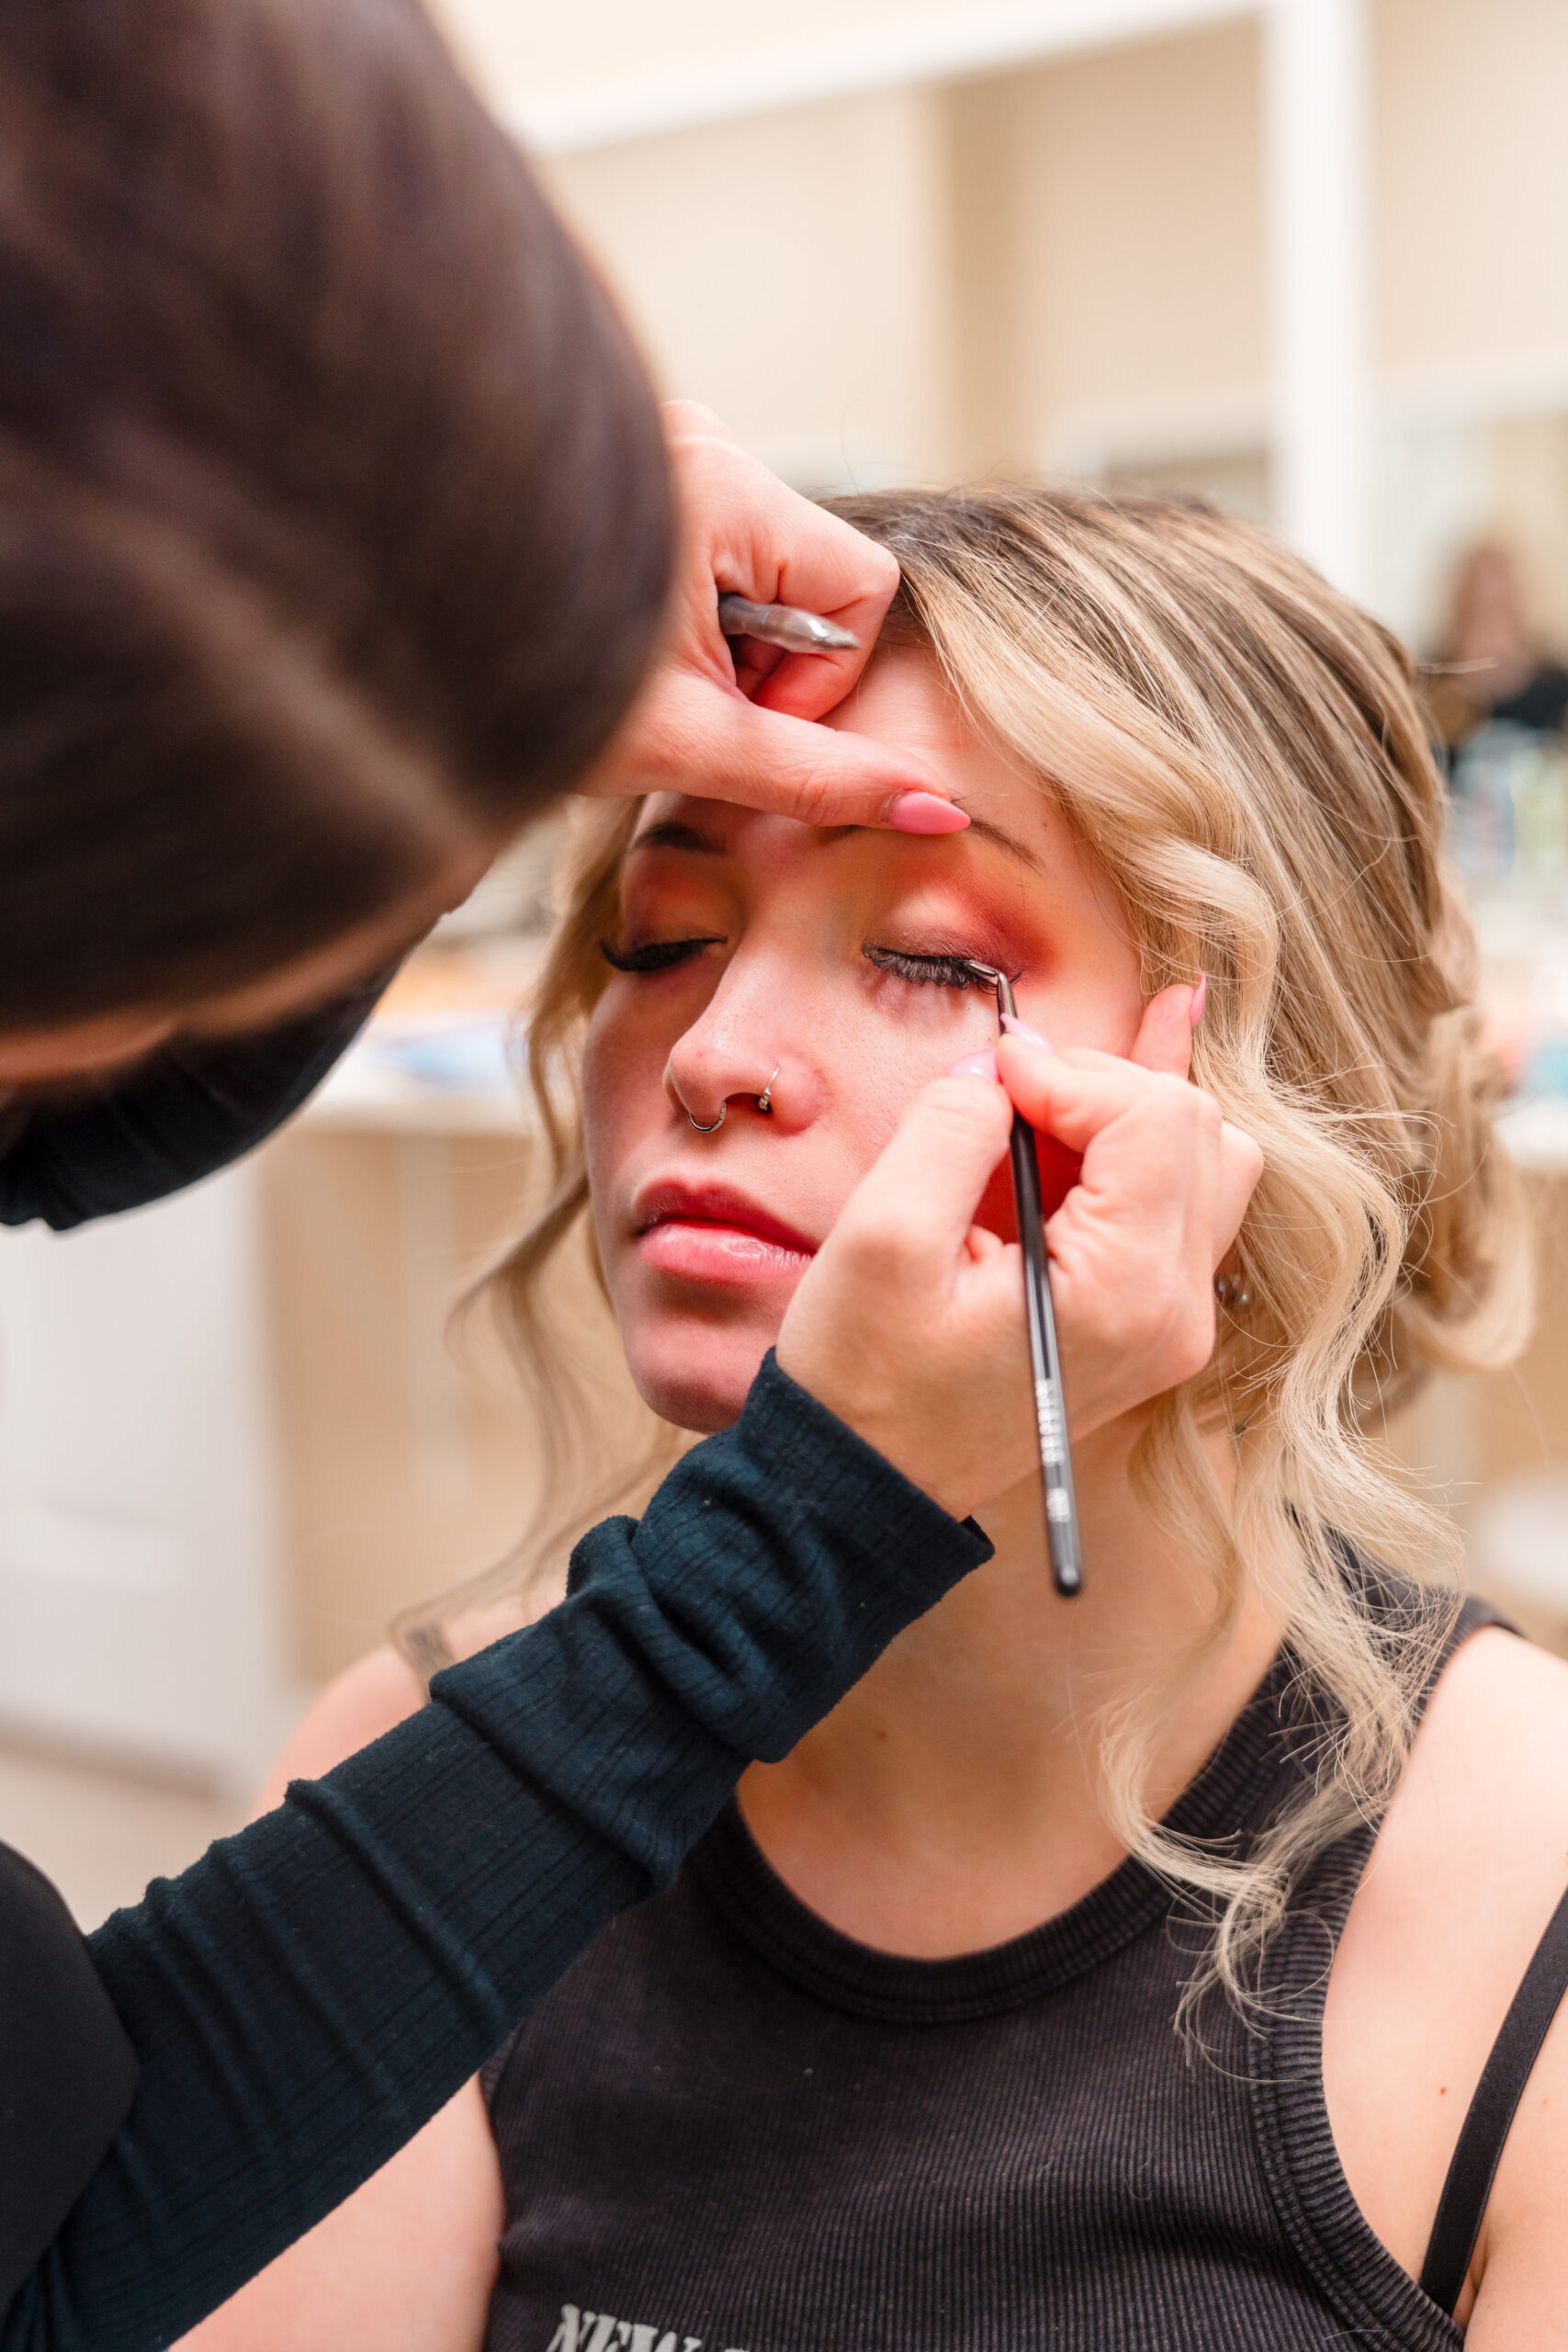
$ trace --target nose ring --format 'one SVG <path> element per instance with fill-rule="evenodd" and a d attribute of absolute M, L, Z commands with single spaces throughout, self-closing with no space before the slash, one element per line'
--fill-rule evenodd
<path fill-rule="evenodd" d="M 761 1093 L 758 1096 L 756 1105 L 758 1112 L 763 1115 L 771 1115 L 773 1107 L 772 1101 L 772 1092 L 773 1084 L 779 1074 L 783 1064 L 776 1064 Z"/>
<path fill-rule="evenodd" d="M 685 1102 L 672 1075 L 667 1072 L 666 1082 L 675 1101 L 686 1117 L 691 1127 L 699 1134 L 713 1134 L 724 1125 L 728 1109 L 728 1101 L 721 1102 L 716 1120 L 705 1125 L 696 1119 Z"/>

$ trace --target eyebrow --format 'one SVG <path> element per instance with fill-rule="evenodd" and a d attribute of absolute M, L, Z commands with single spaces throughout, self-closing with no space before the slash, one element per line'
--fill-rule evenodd
<path fill-rule="evenodd" d="M 721 856 L 728 854 L 728 844 L 695 825 L 679 820 L 666 820 L 653 824 L 635 836 L 627 850 L 653 847 L 671 849 L 705 856 Z M 1037 875 L 1043 875 L 1045 869 L 1039 855 L 1011 834 L 990 820 L 970 813 L 969 833 L 996 846 Z M 829 829 L 829 841 L 840 840 L 874 829 L 853 825 Z"/>
<path fill-rule="evenodd" d="M 714 856 L 727 854 L 728 845 L 693 825 L 673 820 L 652 824 L 636 834 L 627 845 L 628 851 L 648 847 L 660 847 L 684 851 L 692 854 Z"/>
<path fill-rule="evenodd" d="M 1045 870 L 1039 855 L 1000 827 L 987 820 L 965 811 L 970 816 L 969 831 L 976 836 L 989 841 L 1036 874 L 1043 874 Z"/>

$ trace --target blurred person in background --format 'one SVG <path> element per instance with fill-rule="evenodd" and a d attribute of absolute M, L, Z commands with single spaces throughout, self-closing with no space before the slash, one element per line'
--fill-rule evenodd
<path fill-rule="evenodd" d="M 1458 568 L 1440 658 L 1428 673 L 1427 703 L 1447 763 L 1450 787 L 1452 847 L 1461 873 L 1477 896 L 1524 897 L 1546 905 L 1559 898 L 1568 873 L 1568 670 L 1547 651 L 1529 615 L 1522 566 L 1513 550 L 1488 539 L 1469 549 Z M 1526 1085 L 1560 1087 L 1562 1059 L 1560 1041 L 1551 1035 L 1537 1040 L 1523 1075 Z"/>
<path fill-rule="evenodd" d="M 1483 540 L 1468 550 L 1456 570 L 1449 615 L 1427 701 L 1450 760 L 1477 731 L 1494 720 L 1537 732 L 1560 732 L 1568 711 L 1568 669 L 1545 650 L 1529 619 L 1522 570 L 1517 555 L 1497 541 Z"/>
<path fill-rule="evenodd" d="M 669 433 L 682 521 L 678 550 L 666 450 L 642 366 L 602 289 L 412 0 L 0 0 L 0 1218 L 63 1227 L 164 1195 L 251 1148 L 304 1099 L 358 1027 L 391 968 L 524 823 L 573 785 L 632 794 L 717 762 L 734 796 L 817 821 L 940 832 L 965 823 L 919 756 L 820 729 L 864 658 L 732 660 L 716 623 L 720 588 L 828 610 L 870 647 L 898 576 L 893 557 L 790 496 L 700 413 L 676 412 Z M 734 1430 L 688 1457 L 647 1512 L 585 1537 L 563 1609 L 436 1684 L 425 1713 L 83 1941 L 46 1882 L 0 1848 L 0 2339 L 9 2347 L 164 2345 L 339 2201 L 440 2107 L 610 1914 L 665 1883 L 752 1755 L 784 1752 L 900 1629 L 985 1555 L 983 1539 L 776 1369 Z M 1182 1162 L 1165 1095 L 1145 1088 L 1137 1165 L 1197 1210 L 1184 1254 L 1134 1189 L 1123 1223 L 1126 1277 L 1065 1340 L 1083 1393 L 1116 1394 L 1127 1300 L 1168 1295 L 1172 1349 L 1184 1352 L 1257 1159 L 1211 1119 Z M 907 1363 L 911 1464 L 999 1440 L 994 1388 L 1010 1381 L 1028 1444 L 1017 1295 Z M 851 1336 L 876 1312 L 876 1273 L 843 1261 Z M 962 1262 L 969 1215 L 954 1196 L 932 1283 Z M 906 1147 L 940 1159 L 943 1125 L 917 1104 Z M 981 1113 L 999 1155 L 1006 1116 Z"/>

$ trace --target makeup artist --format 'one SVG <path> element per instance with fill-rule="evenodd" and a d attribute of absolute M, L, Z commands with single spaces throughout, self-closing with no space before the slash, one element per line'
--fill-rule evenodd
<path fill-rule="evenodd" d="M 0 1219 L 66 1227 L 160 1197 L 236 1159 L 297 1109 L 353 1036 L 399 960 L 521 825 L 569 788 L 635 793 L 719 762 L 737 799 L 818 820 L 939 831 L 964 822 L 917 760 L 813 724 L 852 685 L 864 655 L 730 658 L 714 616 L 719 589 L 830 612 L 870 647 L 897 578 L 891 558 L 773 482 L 700 410 L 656 414 L 638 360 L 604 295 L 412 0 L 13 0 L 0 17 Z M 0 1848 L 0 2345 L 151 2347 L 184 2332 L 371 2174 L 453 2094 L 612 1914 L 665 1883 L 752 1758 L 778 1756 L 988 1548 L 888 1461 L 1030 1442 L 998 1430 L 997 1390 L 1022 1385 L 1020 1328 L 937 1327 L 976 1200 L 1006 1137 L 988 1090 L 951 1086 L 915 1104 L 889 1160 L 890 1216 L 929 1168 L 904 1304 L 931 1336 L 876 1406 L 880 1453 L 770 1365 L 737 1428 L 694 1450 L 637 1522 L 612 1521 L 579 1547 L 571 1600 L 536 1626 L 437 1679 L 430 1708 L 84 1940 L 39 1874 Z M 1090 1321 L 1063 1329 L 1070 1381 L 1092 1418 L 1180 1374 L 1248 1185 L 1247 1149 L 1154 1087 L 1097 1149 L 1124 1182 L 1125 1262 Z M 877 1312 L 878 1265 L 830 1242 L 796 1374 L 852 1345 Z M 1149 1341 L 1150 1298 L 1165 1302 L 1164 1362 Z"/>

